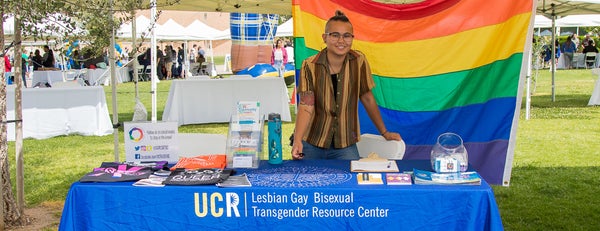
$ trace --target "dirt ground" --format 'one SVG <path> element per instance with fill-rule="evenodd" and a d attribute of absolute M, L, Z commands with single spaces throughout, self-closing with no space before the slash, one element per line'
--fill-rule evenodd
<path fill-rule="evenodd" d="M 60 215 L 63 207 L 61 203 L 45 203 L 39 206 L 30 208 L 25 208 L 25 219 L 27 223 L 25 226 L 13 227 L 7 227 L 7 231 L 27 231 L 54 230 L 58 230 L 58 226 L 60 221 Z"/>

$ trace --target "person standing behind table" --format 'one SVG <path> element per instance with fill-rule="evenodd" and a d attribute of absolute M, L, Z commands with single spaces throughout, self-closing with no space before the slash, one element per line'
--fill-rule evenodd
<path fill-rule="evenodd" d="M 198 46 L 198 55 L 200 55 L 204 57 L 205 57 L 205 53 L 204 49 L 200 46 Z"/>
<path fill-rule="evenodd" d="M 6 80 L 8 85 L 12 84 L 11 78 L 10 80 L 12 65 L 11 67 L 10 58 L 9 59 L 8 54 L 4 54 L 3 59 L 4 59 L 5 75 Z"/>
<path fill-rule="evenodd" d="M 172 65 L 171 66 L 171 78 L 174 78 L 176 72 L 175 71 L 177 64 L 177 52 L 172 45 L 169 45 L 170 51 L 171 52 L 167 55 L 170 55 Z"/>
<path fill-rule="evenodd" d="M 364 54 L 351 48 L 354 36 L 352 23 L 339 9 L 335 15 L 327 21 L 322 39 L 326 43 L 326 47 L 317 54 L 306 59 L 302 63 L 298 88 L 299 98 L 298 110 L 292 148 L 292 159 L 358 159 L 359 155 L 356 144 L 360 140 L 358 114 L 358 100 L 360 99 L 371 120 L 382 136 L 387 140 L 402 140 L 400 134 L 387 130 L 371 90 L 375 86 L 372 77 L 370 68 Z"/>
<path fill-rule="evenodd" d="M 142 74 L 145 74 L 148 66 L 151 64 L 151 49 L 149 48 L 147 48 L 144 53 L 140 54 L 137 58 L 139 64 L 144 66 L 143 67 L 142 70 Z"/>
<path fill-rule="evenodd" d="M 44 47 L 43 48 L 45 53 L 44 54 L 42 58 L 42 66 L 45 68 L 54 68 L 55 66 L 55 60 L 53 52 L 49 47 L 48 45 L 44 45 Z"/>
<path fill-rule="evenodd" d="M 166 79 L 171 79 L 172 77 L 172 68 L 173 62 L 171 52 L 172 54 L 172 49 L 170 45 L 167 45 L 165 49 L 164 56 L 164 61 L 166 73 Z"/>
<path fill-rule="evenodd" d="M 162 51 L 159 46 L 156 46 L 156 52 L 157 60 L 156 58 L 157 66 L 157 78 L 161 79 L 162 80 L 164 76 L 164 74 L 162 71 L 163 68 L 165 64 L 164 55 Z"/>
<path fill-rule="evenodd" d="M 285 70 L 285 65 L 287 62 L 288 58 L 286 48 L 285 50 L 283 42 L 281 39 L 277 39 L 275 45 L 275 46 L 272 51 L 271 60 L 271 65 L 278 71 L 279 75 L 279 77 L 283 78 L 283 74 Z"/>
<path fill-rule="evenodd" d="M 26 52 L 23 52 L 21 57 L 22 59 L 22 68 L 21 72 L 22 78 L 22 82 L 24 87 L 27 88 L 27 83 L 26 78 L 28 70 L 28 65 L 29 57 Z"/>
<path fill-rule="evenodd" d="M 196 49 L 197 45 L 195 43 L 190 50 L 188 55 L 189 57 L 189 59 L 190 63 L 194 63 L 196 60 L 197 52 L 196 54 Z"/>
<path fill-rule="evenodd" d="M 33 71 L 33 56 L 34 52 L 30 51 L 28 55 L 28 61 L 27 74 L 27 78 L 30 79 L 32 75 Z"/>
<path fill-rule="evenodd" d="M 584 47 L 585 49 L 585 46 L 589 45 L 590 42 L 595 43 L 593 39 L 591 38 L 590 34 L 586 34 L 582 44 Z"/>
<path fill-rule="evenodd" d="M 577 50 L 581 47 L 582 50 L 584 46 L 584 44 L 580 44 L 580 39 L 579 41 L 578 35 L 573 33 L 574 34 L 571 34 L 572 41 L 575 45 L 577 49 Z"/>
<path fill-rule="evenodd" d="M 178 61 L 177 73 L 178 73 L 176 77 L 181 78 L 185 78 L 185 72 L 183 67 L 185 66 L 185 53 L 184 55 L 185 48 L 184 50 L 185 45 L 183 44 L 178 48 L 177 55 L 177 63 Z"/>
<path fill-rule="evenodd" d="M 33 68 L 34 72 L 35 70 L 39 70 L 39 68 L 43 67 L 43 58 L 40 53 L 40 50 L 38 49 L 36 49 L 32 58 Z"/>
<path fill-rule="evenodd" d="M 561 53 L 565 55 L 565 69 L 571 69 L 574 55 L 577 49 L 576 45 L 572 41 L 572 36 L 568 36 L 566 41 L 565 41 L 561 47 Z"/>

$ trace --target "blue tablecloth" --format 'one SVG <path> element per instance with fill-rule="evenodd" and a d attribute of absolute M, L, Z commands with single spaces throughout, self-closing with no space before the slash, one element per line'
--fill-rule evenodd
<path fill-rule="evenodd" d="M 269 230 L 281 229 L 290 230 L 504 230 L 492 189 L 484 180 L 481 185 L 411 185 L 405 186 L 371 185 L 357 185 L 356 174 L 349 171 L 350 161 L 306 161 L 286 161 L 281 165 L 272 165 L 262 161 L 258 169 L 238 169 L 238 173 L 244 172 L 248 174 L 253 186 L 244 188 L 219 188 L 215 186 L 169 186 L 153 188 L 132 186 L 132 182 L 112 183 L 73 183 L 65 201 L 59 230 Z M 430 170 L 429 161 L 415 160 L 396 161 L 401 171 L 416 168 Z"/>

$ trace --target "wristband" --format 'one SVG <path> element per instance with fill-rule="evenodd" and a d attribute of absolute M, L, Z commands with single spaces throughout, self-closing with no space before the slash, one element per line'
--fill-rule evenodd
<path fill-rule="evenodd" d="M 385 132 L 381 133 L 381 136 L 383 136 L 388 133 L 387 129 Z"/>

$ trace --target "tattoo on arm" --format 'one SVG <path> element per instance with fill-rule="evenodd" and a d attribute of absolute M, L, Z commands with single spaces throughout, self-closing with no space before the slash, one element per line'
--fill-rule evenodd
<path fill-rule="evenodd" d="M 306 91 L 308 92 L 303 92 L 299 93 L 300 101 L 299 103 L 302 105 L 310 106 L 314 106 L 315 103 L 314 92 L 310 91 Z"/>

